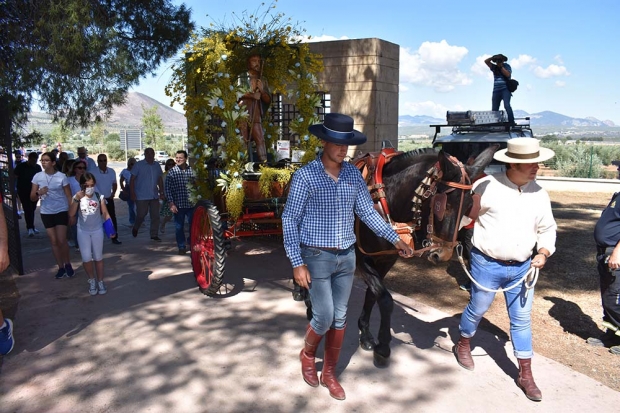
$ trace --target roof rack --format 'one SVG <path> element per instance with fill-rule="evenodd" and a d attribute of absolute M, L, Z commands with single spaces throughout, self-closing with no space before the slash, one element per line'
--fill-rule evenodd
<path fill-rule="evenodd" d="M 511 126 L 507 119 L 504 111 L 473 111 L 448 111 L 446 116 L 447 124 L 441 125 L 428 125 L 435 128 L 435 133 L 432 142 L 434 143 L 442 127 L 452 127 L 452 134 L 472 132 L 497 132 L 526 129 L 530 130 L 530 117 L 520 118 L 517 119 L 521 121 L 526 121 Z"/>

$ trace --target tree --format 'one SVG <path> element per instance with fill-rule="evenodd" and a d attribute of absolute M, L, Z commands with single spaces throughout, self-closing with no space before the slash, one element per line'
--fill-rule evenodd
<path fill-rule="evenodd" d="M 113 106 L 123 104 L 129 87 L 137 84 L 142 76 L 153 74 L 161 62 L 174 56 L 179 48 L 187 41 L 195 25 L 190 20 L 191 10 L 184 5 L 174 6 L 170 0 L 131 1 L 117 0 L 2 0 L 0 4 L 0 90 L 0 104 L 8 106 L 14 127 L 24 125 L 35 95 L 42 110 L 54 115 L 54 120 L 65 119 L 67 127 L 84 126 L 110 113 Z"/>
<path fill-rule="evenodd" d="M 145 147 L 151 147 L 157 150 L 163 148 L 164 140 L 164 125 L 161 117 L 157 112 L 159 107 L 155 106 L 147 108 L 142 104 L 143 114 L 142 121 L 141 121 L 145 136 Z"/>
<path fill-rule="evenodd" d="M 104 125 L 102 121 L 98 120 L 94 124 L 91 129 L 90 134 L 92 140 L 95 145 L 95 148 L 93 148 L 93 152 L 100 153 L 103 151 L 105 134 Z"/>

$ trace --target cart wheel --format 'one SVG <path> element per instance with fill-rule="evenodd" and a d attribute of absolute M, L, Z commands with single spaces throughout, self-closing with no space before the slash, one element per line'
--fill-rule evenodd
<path fill-rule="evenodd" d="M 203 294 L 211 296 L 216 295 L 222 283 L 224 274 L 226 252 L 224 234 L 220 217 L 218 210 L 211 202 L 202 200 L 198 203 L 195 209 L 192 221 L 191 230 L 191 258 L 193 271 L 200 290 Z"/>

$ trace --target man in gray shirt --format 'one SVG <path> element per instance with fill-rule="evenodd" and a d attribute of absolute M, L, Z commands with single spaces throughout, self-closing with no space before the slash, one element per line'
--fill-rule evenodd
<path fill-rule="evenodd" d="M 158 236 L 159 222 L 159 209 L 160 205 L 159 201 L 164 199 L 164 191 L 161 166 L 154 160 L 155 154 L 153 148 L 146 148 L 144 152 L 145 159 L 136 163 L 131 171 L 130 191 L 131 199 L 135 202 L 136 208 L 136 219 L 132 231 L 133 237 L 137 237 L 138 231 L 144 221 L 147 213 L 150 215 L 150 235 L 152 240 L 157 241 L 162 241 Z"/>

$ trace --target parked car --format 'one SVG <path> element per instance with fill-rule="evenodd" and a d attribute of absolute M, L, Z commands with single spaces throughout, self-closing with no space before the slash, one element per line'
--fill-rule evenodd
<path fill-rule="evenodd" d="M 68 153 L 67 154 L 68 158 L 69 159 L 75 159 L 75 153 L 73 151 L 67 150 L 62 152 Z"/>
<path fill-rule="evenodd" d="M 475 157 L 492 144 L 499 144 L 499 149 L 505 149 L 509 139 L 520 137 L 534 137 L 530 124 L 530 118 L 519 119 L 518 125 L 510 127 L 505 118 L 504 111 L 470 111 L 460 112 L 447 111 L 446 125 L 429 125 L 435 129 L 435 135 L 433 139 L 433 147 L 444 150 L 466 164 L 471 157 Z M 485 170 L 486 175 L 505 171 L 505 164 L 494 159 Z M 439 136 L 442 127 L 452 127 L 452 134 Z"/>
<path fill-rule="evenodd" d="M 159 162 L 158 163 L 163 165 L 170 157 L 165 151 L 155 151 L 155 161 Z"/>
<path fill-rule="evenodd" d="M 144 154 L 142 153 L 137 155 L 136 154 L 135 159 L 138 161 L 140 161 L 144 159 Z"/>

